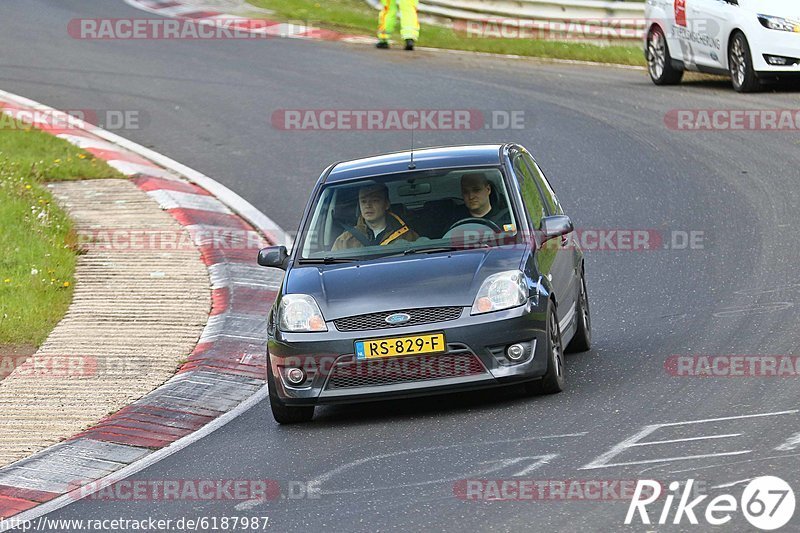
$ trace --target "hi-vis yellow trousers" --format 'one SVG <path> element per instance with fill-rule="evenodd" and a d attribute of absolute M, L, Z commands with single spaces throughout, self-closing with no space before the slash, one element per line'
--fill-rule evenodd
<path fill-rule="evenodd" d="M 398 8 L 400 13 L 401 30 L 400 33 L 403 40 L 411 39 L 418 40 L 420 28 L 417 12 L 417 0 L 382 0 L 383 9 L 380 13 L 379 18 L 378 38 L 383 41 L 387 41 L 396 28 Z"/>

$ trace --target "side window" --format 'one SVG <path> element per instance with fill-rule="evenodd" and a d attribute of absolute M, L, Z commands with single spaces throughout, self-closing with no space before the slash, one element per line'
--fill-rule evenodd
<path fill-rule="evenodd" d="M 519 180 L 520 190 L 527 211 L 531 220 L 534 229 L 541 229 L 541 220 L 546 214 L 541 194 L 534 180 L 532 173 L 519 154 L 514 158 L 513 163 L 514 171 Z"/>
<path fill-rule="evenodd" d="M 318 208 L 314 214 L 308 227 L 307 234 L 304 241 L 302 255 L 306 257 L 321 250 L 326 245 L 325 241 L 330 240 L 331 224 L 332 221 L 330 216 L 333 206 L 333 199 L 335 193 L 332 194 L 332 189 L 326 189 L 322 194 Z"/>
<path fill-rule="evenodd" d="M 532 173 L 544 199 L 548 214 L 553 215 L 558 215 L 563 214 L 563 210 L 555 194 L 546 178 L 531 156 L 524 152 L 521 157 L 524 159 Z"/>

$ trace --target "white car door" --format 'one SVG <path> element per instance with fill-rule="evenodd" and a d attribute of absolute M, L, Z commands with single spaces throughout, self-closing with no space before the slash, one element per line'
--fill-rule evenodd
<path fill-rule="evenodd" d="M 727 65 L 727 54 L 726 50 L 727 36 L 731 31 L 736 12 L 739 8 L 735 0 L 686 0 L 689 32 L 683 37 L 690 42 L 692 62 L 701 68 L 705 67 L 713 69 L 725 69 Z"/>
<path fill-rule="evenodd" d="M 661 20 L 669 49 L 673 59 L 685 62 L 691 62 L 691 57 L 687 56 L 687 49 L 680 37 L 687 24 L 687 16 L 685 7 L 687 0 L 673 0 L 670 2 L 664 2 L 659 4 L 663 9 L 663 21 Z"/>

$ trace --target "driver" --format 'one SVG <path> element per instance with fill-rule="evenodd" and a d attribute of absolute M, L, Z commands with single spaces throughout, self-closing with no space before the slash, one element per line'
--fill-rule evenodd
<path fill-rule="evenodd" d="M 409 228 L 404 221 L 390 210 L 391 205 L 389 200 L 388 189 L 384 184 L 372 184 L 359 188 L 359 205 L 361 213 L 355 227 L 346 227 L 346 231 L 336 239 L 332 247 L 333 251 L 367 246 L 386 245 L 400 240 L 414 241 L 418 238 L 418 234 Z"/>
<path fill-rule="evenodd" d="M 511 224 L 511 217 L 508 209 L 497 206 L 492 206 L 490 197 L 492 192 L 492 186 L 486 174 L 482 172 L 470 172 L 462 175 L 461 180 L 461 191 L 465 206 L 463 212 L 459 214 L 458 220 L 469 218 L 484 218 L 493 222 L 503 230 L 505 225 Z"/>

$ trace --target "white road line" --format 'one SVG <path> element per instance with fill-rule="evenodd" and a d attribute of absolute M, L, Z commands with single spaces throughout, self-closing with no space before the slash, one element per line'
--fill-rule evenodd
<path fill-rule="evenodd" d="M 713 465 L 709 465 L 679 470 L 671 471 L 667 472 L 670 474 L 675 474 L 701 470 L 711 469 L 736 465 L 754 462 L 761 462 L 776 459 L 796 457 L 800 456 L 800 454 L 789 454 L 787 455 L 782 455 L 738 461 Z"/>
<path fill-rule="evenodd" d="M 638 443 L 631 445 L 637 447 L 644 446 L 666 444 L 670 444 L 684 442 L 696 441 L 714 439 L 728 438 L 733 437 L 742 436 L 742 434 L 726 434 L 724 435 L 713 435 L 707 436 L 686 438 L 680 439 L 675 439 L 659 441 L 653 441 Z"/>
<path fill-rule="evenodd" d="M 533 463 L 528 466 L 522 470 L 512 475 L 512 477 L 519 477 L 527 475 L 541 466 L 545 464 L 549 464 L 550 461 L 559 456 L 556 454 L 548 454 L 543 456 L 531 457 L 539 460 Z"/>
<path fill-rule="evenodd" d="M 544 454 L 542 455 L 532 456 L 512 457 L 504 459 L 493 459 L 476 463 L 479 465 L 495 465 L 490 468 L 486 469 L 481 468 L 479 475 L 484 475 L 499 471 L 512 466 L 518 465 L 524 461 L 528 461 L 530 464 L 520 471 L 510 477 L 519 477 L 525 475 L 530 472 L 558 457 L 558 454 Z M 424 482 L 429 485 L 432 482 Z"/>
<path fill-rule="evenodd" d="M 647 425 L 639 432 L 617 444 L 607 451 L 579 469 L 584 470 L 617 466 L 623 466 L 693 459 L 729 455 L 739 455 L 752 452 L 750 450 L 746 451 L 728 452 L 720 454 L 697 455 L 664 459 L 657 459 L 618 463 L 609 463 L 610 460 L 630 448 L 637 447 L 648 444 L 639 442 L 657 430 L 666 427 L 672 427 L 735 420 L 776 416 L 791 414 L 796 414 L 799 410 L 790 410 L 777 412 L 748 415 L 741 415 L 726 417 L 659 424 Z M 724 438 L 732 435 L 716 436 L 718 438 Z M 715 437 L 713 436 L 706 436 L 702 438 Z M 667 441 L 659 441 L 662 443 Z"/>
<path fill-rule="evenodd" d="M 424 486 L 460 481 L 470 476 L 483 476 L 517 464 L 525 460 L 532 460 L 533 462 L 521 471 L 511 476 L 516 477 L 526 475 L 555 458 L 559 454 L 545 454 L 539 456 L 517 457 L 507 459 L 486 461 L 478 464 L 492 464 L 490 468 L 479 468 L 474 472 L 467 472 L 454 477 L 445 478 L 409 483 L 403 483 L 384 486 L 371 486 L 367 488 L 358 488 L 335 490 L 319 491 L 319 495 L 355 494 Z M 481 444 L 496 444 L 503 441 L 461 444 L 433 447 L 419 450 L 407 450 L 379 455 L 361 459 L 341 466 L 308 482 L 308 484 L 319 488 L 322 483 L 330 479 L 334 472 L 339 473 L 372 460 L 431 451 L 439 451 L 450 448 Z M 268 501 L 264 499 L 252 499 L 233 506 L 237 511 L 250 510 Z M 565 437 L 563 436 L 546 436 L 527 439 L 510 440 L 512 442 Z"/>
<path fill-rule="evenodd" d="M 627 449 L 633 446 L 639 441 L 657 430 L 661 426 L 646 426 L 644 429 L 614 446 L 608 451 L 593 460 L 589 463 L 579 468 L 580 470 L 584 470 L 596 468 L 603 468 L 609 460 L 618 455 Z"/>
<path fill-rule="evenodd" d="M 794 409 L 796 410 L 790 410 L 775 412 L 757 414 L 733 416 L 717 418 L 670 423 L 658 424 L 657 427 L 667 427 L 683 425 L 733 420 L 755 418 L 793 414 L 800 412 L 800 410 Z"/>
<path fill-rule="evenodd" d="M 592 469 L 606 468 L 624 466 L 630 466 L 642 464 L 648 464 L 669 462 L 707 458 L 742 455 L 752 453 L 754 450 L 740 450 L 742 451 L 730 452 L 725 452 L 710 454 L 704 454 L 664 458 L 618 463 L 611 463 L 588 467 L 586 466 L 580 468 L 581 470 Z"/>
<path fill-rule="evenodd" d="M 719 489 L 732 487 L 741 484 L 751 481 L 751 480 L 755 478 L 749 478 L 741 480 L 740 480 L 728 483 L 717 485 L 710 487 L 710 489 Z"/>
<path fill-rule="evenodd" d="M 788 440 L 774 449 L 777 451 L 792 451 L 799 447 L 800 447 L 800 431 L 792 436 Z"/>
<path fill-rule="evenodd" d="M 396 456 L 435 451 L 439 451 L 453 448 L 482 445 L 482 446 L 520 442 L 525 442 L 539 440 L 578 437 L 586 436 L 586 432 L 580 433 L 530 437 L 518 439 L 504 439 L 504 440 L 461 443 L 451 445 L 430 447 L 406 450 L 376 455 L 359 459 L 350 463 L 339 466 L 312 479 L 310 483 L 316 483 L 321 484 L 330 480 L 330 479 L 344 471 L 372 460 L 378 460 Z"/>

